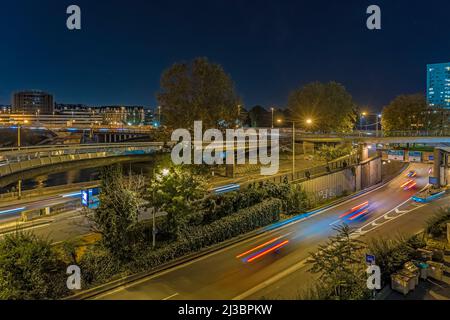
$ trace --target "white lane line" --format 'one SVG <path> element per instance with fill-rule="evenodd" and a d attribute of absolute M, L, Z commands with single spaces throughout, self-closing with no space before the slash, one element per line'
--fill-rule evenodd
<path fill-rule="evenodd" d="M 298 263 L 283 271 L 279 273 L 273 277 L 263 282 L 258 285 L 239 295 L 233 298 L 232 300 L 242 300 L 249 296 L 253 295 L 254 294 L 268 286 L 278 281 L 292 273 L 300 269 L 305 266 L 306 262 L 309 258 L 306 258 Z"/>
<path fill-rule="evenodd" d="M 334 222 L 328 225 L 330 225 L 331 226 L 341 221 L 340 219 L 338 220 L 337 220 Z"/>
<path fill-rule="evenodd" d="M 165 301 L 168 300 L 169 300 L 174 297 L 179 295 L 179 293 L 175 293 L 175 294 L 169 296 L 161 300 Z"/>

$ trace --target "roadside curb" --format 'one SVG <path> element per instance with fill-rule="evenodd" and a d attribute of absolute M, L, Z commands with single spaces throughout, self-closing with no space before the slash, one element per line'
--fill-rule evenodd
<path fill-rule="evenodd" d="M 93 298 L 109 291 L 156 274 L 199 258 L 215 252 L 219 252 L 235 244 L 252 238 L 260 235 L 284 228 L 294 223 L 298 223 L 321 213 L 325 210 L 337 205 L 357 198 L 373 191 L 386 185 L 405 171 L 410 166 L 406 163 L 397 175 L 391 177 L 373 186 L 345 197 L 333 201 L 327 204 L 318 207 L 311 211 L 309 215 L 302 217 L 305 213 L 294 216 L 291 218 L 299 217 L 299 219 L 289 222 L 289 219 L 284 220 L 286 223 L 272 229 L 266 229 L 272 225 L 263 227 L 242 235 L 233 238 L 209 247 L 202 249 L 198 252 L 192 253 L 179 258 L 148 271 L 141 272 L 133 275 L 128 275 L 112 281 L 67 297 L 62 300 L 83 300 Z M 283 220 L 273 224 L 283 222 Z"/>
<path fill-rule="evenodd" d="M 52 222 L 52 220 L 48 220 L 46 221 L 39 221 L 33 222 L 25 226 L 19 224 L 14 226 L 8 227 L 0 228 L 0 236 L 3 235 L 8 234 L 12 232 L 26 230 L 30 228 L 42 225 L 44 225 L 48 224 Z"/>

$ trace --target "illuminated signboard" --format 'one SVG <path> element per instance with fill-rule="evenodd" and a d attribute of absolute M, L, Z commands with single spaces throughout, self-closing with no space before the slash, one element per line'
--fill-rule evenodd
<path fill-rule="evenodd" d="M 422 160 L 422 152 L 418 151 L 409 151 L 408 154 L 408 158 L 410 162 L 421 162 Z"/>
<path fill-rule="evenodd" d="M 98 196 L 100 192 L 100 188 L 93 188 L 89 189 L 81 190 L 81 200 L 82 206 L 87 207 L 91 209 L 95 209 L 98 208 L 100 202 Z"/>
<path fill-rule="evenodd" d="M 391 160 L 404 161 L 405 159 L 405 154 L 404 150 L 389 150 L 388 153 L 388 159 Z"/>

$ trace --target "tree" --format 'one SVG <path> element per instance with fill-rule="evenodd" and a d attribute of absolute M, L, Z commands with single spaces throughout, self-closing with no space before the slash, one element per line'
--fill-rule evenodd
<path fill-rule="evenodd" d="M 395 98 L 388 106 L 384 107 L 382 114 L 382 126 L 385 131 L 398 131 L 419 129 L 423 128 L 427 129 L 433 126 L 435 122 L 434 115 L 428 112 L 426 100 L 422 94 L 415 94 L 411 95 L 401 95 Z"/>
<path fill-rule="evenodd" d="M 360 299 L 367 295 L 366 281 L 367 279 L 362 251 L 364 245 L 361 241 L 351 238 L 351 230 L 347 224 L 342 226 L 336 227 L 337 235 L 330 237 L 326 244 L 319 246 L 319 250 L 311 255 L 307 262 L 311 265 L 310 272 L 319 275 L 319 280 L 325 288 L 324 290 L 330 294 L 330 299 L 339 299 L 343 300 Z"/>
<path fill-rule="evenodd" d="M 174 167 L 170 170 L 164 170 L 155 176 L 151 182 L 148 191 L 147 197 L 150 207 L 158 208 L 158 211 L 163 211 L 167 213 L 167 223 L 168 231 L 172 236 L 177 237 L 181 226 L 185 223 L 185 219 L 191 214 L 196 207 L 196 203 L 205 198 L 207 191 L 207 186 L 205 181 L 202 177 L 194 175 L 188 170 L 182 167 Z"/>
<path fill-rule="evenodd" d="M 94 210 L 93 214 L 88 216 L 93 222 L 93 229 L 102 235 L 102 243 L 110 252 L 115 257 L 121 259 L 125 259 L 129 257 L 133 245 L 138 238 L 138 223 L 139 211 L 143 204 L 139 191 L 136 187 L 141 185 L 140 179 L 133 179 L 137 184 L 131 183 L 132 179 L 123 177 L 122 169 L 120 165 L 114 165 L 103 168 L 101 174 L 101 192 L 99 196 L 100 204 L 98 208 Z"/>
<path fill-rule="evenodd" d="M 195 120 L 202 120 L 205 127 L 212 128 L 223 126 L 230 126 L 238 119 L 239 99 L 235 91 L 234 85 L 230 77 L 219 64 L 210 63 L 207 58 L 197 58 L 188 63 L 177 63 L 163 72 L 161 79 L 161 90 L 157 96 L 165 121 L 166 125 L 176 128 L 190 128 Z"/>
<path fill-rule="evenodd" d="M 57 299 L 67 294 L 66 281 L 66 266 L 52 248 L 50 242 L 40 239 L 31 233 L 17 232 L 18 233 L 8 234 L 0 243 L 0 300 L 14 300 L 18 299 L 22 300 L 49 299 Z"/>
<path fill-rule="evenodd" d="M 345 87 L 338 83 L 334 82 L 325 83 L 315 82 L 306 85 L 293 91 L 288 98 L 288 106 L 291 116 L 295 119 L 300 121 L 300 126 L 305 128 L 308 126 L 305 123 L 306 119 L 311 118 L 313 122 L 314 129 L 328 133 L 331 132 L 343 133 L 352 131 L 356 121 L 356 108 L 351 95 L 346 91 Z"/>
<path fill-rule="evenodd" d="M 261 106 L 257 105 L 258 106 L 255 106 L 250 110 L 248 114 L 250 119 L 250 126 L 253 127 L 268 127 L 272 124 L 270 119 L 271 115 L 266 109 Z"/>

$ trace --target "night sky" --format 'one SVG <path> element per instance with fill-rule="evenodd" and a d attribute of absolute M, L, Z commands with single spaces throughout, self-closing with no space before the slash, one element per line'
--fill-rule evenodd
<path fill-rule="evenodd" d="M 359 104 L 370 105 L 374 112 L 400 93 L 426 92 L 426 63 L 450 62 L 450 0 L 397 0 L 381 1 L 349 0 L 298 0 L 294 1 L 272 0 L 194 0 L 172 1 L 137 0 L 119 1 L 93 0 L 2 0 L 0 4 L 0 104 L 9 104 L 11 92 L 22 89 L 40 89 L 54 93 L 56 102 L 98 105 L 119 104 L 155 106 L 161 72 L 175 62 L 202 56 L 221 64 L 232 77 L 247 108 L 259 104 L 265 106 L 285 106 L 288 94 L 292 89 L 312 81 L 326 81 L 335 80 L 344 84 Z M 69 31 L 66 27 L 66 7 L 71 4 L 80 5 L 82 12 L 82 31 Z M 377 3 L 382 9 L 382 31 L 369 31 L 366 27 L 366 7 Z"/>

